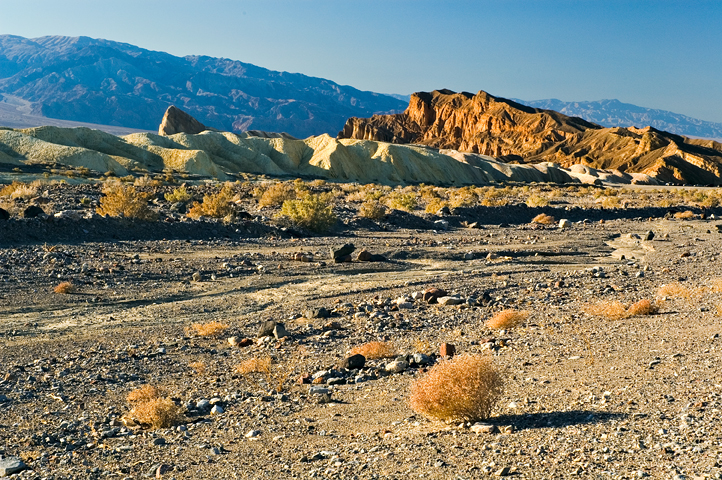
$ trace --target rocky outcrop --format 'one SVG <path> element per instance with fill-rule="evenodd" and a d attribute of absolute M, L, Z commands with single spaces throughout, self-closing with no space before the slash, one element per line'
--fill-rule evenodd
<path fill-rule="evenodd" d="M 488 155 L 509 163 L 527 163 L 552 162 L 567 168 L 579 164 L 599 169 L 646 174 L 665 182 L 689 184 L 722 184 L 722 149 L 717 142 L 691 139 L 652 128 L 605 128 L 576 117 L 570 117 L 554 111 L 531 108 L 503 98 L 498 98 L 481 91 L 475 95 L 442 90 L 429 93 L 417 93 L 411 96 L 408 108 L 401 114 L 349 119 L 337 138 L 374 140 L 396 143 L 409 143 Z"/>
<path fill-rule="evenodd" d="M 166 110 L 158 130 L 159 135 L 173 135 L 179 133 L 197 134 L 204 131 L 208 128 L 190 115 L 173 105 L 172 105 Z"/>

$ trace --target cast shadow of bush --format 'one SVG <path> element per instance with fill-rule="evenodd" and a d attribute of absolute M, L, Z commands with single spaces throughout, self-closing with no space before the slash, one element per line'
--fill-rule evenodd
<path fill-rule="evenodd" d="M 498 425 L 513 425 L 516 430 L 534 429 L 543 428 L 561 428 L 569 426 L 602 423 L 627 418 L 627 414 L 593 411 L 577 410 L 562 412 L 543 412 L 515 415 L 503 415 L 495 417 L 489 419 L 489 422 Z"/>

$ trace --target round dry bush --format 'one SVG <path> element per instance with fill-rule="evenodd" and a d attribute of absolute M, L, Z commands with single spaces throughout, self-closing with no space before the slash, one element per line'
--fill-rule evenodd
<path fill-rule="evenodd" d="M 503 390 L 502 376 L 495 370 L 491 358 L 480 355 L 461 355 L 448 360 L 442 360 L 428 371 L 428 373 L 414 382 L 411 387 L 410 406 L 416 412 L 429 418 L 447 421 L 474 421 L 488 419 Z"/>
<path fill-rule="evenodd" d="M 525 311 L 519 311 L 512 309 L 506 309 L 495 314 L 492 318 L 487 321 L 487 327 L 494 329 L 508 329 L 517 326 L 525 321 L 529 317 L 529 312 Z"/>
<path fill-rule="evenodd" d="M 350 352 L 351 355 L 359 354 L 364 356 L 367 360 L 389 358 L 396 356 L 396 349 L 394 344 L 390 342 L 385 342 L 373 341 L 354 347 Z"/>
<path fill-rule="evenodd" d="M 659 306 L 647 299 L 643 299 L 635 303 L 630 306 L 627 311 L 630 316 L 636 316 L 653 315 L 659 312 Z"/>

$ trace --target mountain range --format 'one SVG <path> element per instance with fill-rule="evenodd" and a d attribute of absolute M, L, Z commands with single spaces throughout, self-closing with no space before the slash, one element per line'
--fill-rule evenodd
<path fill-rule="evenodd" d="M 5 102 L 25 103 L 28 114 L 64 120 L 155 131 L 159 119 L 170 105 L 177 105 L 207 126 L 226 131 L 266 130 L 286 132 L 297 137 L 337 132 L 350 116 L 367 116 L 377 113 L 400 111 L 405 108 L 405 102 L 392 97 L 336 84 L 332 81 L 300 74 L 274 71 L 238 61 L 204 56 L 179 57 L 122 43 L 85 37 L 50 36 L 31 39 L 0 34 L 0 94 Z"/>
<path fill-rule="evenodd" d="M 621 102 L 615 99 L 594 101 L 566 102 L 555 99 L 528 101 L 516 99 L 511 99 L 517 102 L 531 107 L 557 111 L 566 115 L 580 117 L 588 121 L 607 127 L 623 127 L 634 126 L 638 127 L 651 126 L 657 129 L 680 135 L 703 138 L 722 139 L 722 123 L 709 122 L 664 110 L 652 109 Z"/>

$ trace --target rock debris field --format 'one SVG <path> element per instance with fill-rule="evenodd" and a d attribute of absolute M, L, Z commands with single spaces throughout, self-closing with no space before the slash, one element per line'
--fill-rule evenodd
<path fill-rule="evenodd" d="M 467 479 L 478 478 L 722 478 L 722 376 L 720 372 L 722 277 L 719 267 L 722 238 L 713 219 L 647 218 L 570 219 L 565 228 L 530 224 L 531 217 L 464 228 L 450 219 L 447 231 L 405 221 L 380 227 L 358 225 L 331 236 L 298 236 L 255 219 L 233 226 L 205 222 L 193 231 L 160 231 L 158 239 L 133 239 L 131 233 L 154 229 L 154 224 L 111 225 L 68 217 L 63 224 L 43 218 L 0 220 L 5 237 L 0 252 L 0 474 L 20 479 L 251 478 Z M 439 362 L 442 343 L 455 346 L 455 355 L 478 354 L 490 358 L 503 380 L 503 391 L 489 418 L 478 422 L 440 422 L 417 414 L 408 404 L 412 383 Z M 163 398 L 172 413 L 168 427 L 145 423 L 131 393 L 142 388 Z M 486 323 L 495 313 L 510 309 L 529 312 L 524 321 L 511 329 L 490 329 Z M 369 342 L 383 342 L 386 358 L 351 358 L 351 350 Z M 335 263 L 331 252 L 352 243 L 351 262 Z M 646 299 L 656 308 L 638 315 L 626 307 Z M 50 241 L 43 231 L 61 232 L 62 243 Z M 117 238 L 94 233 L 112 226 Z"/>

